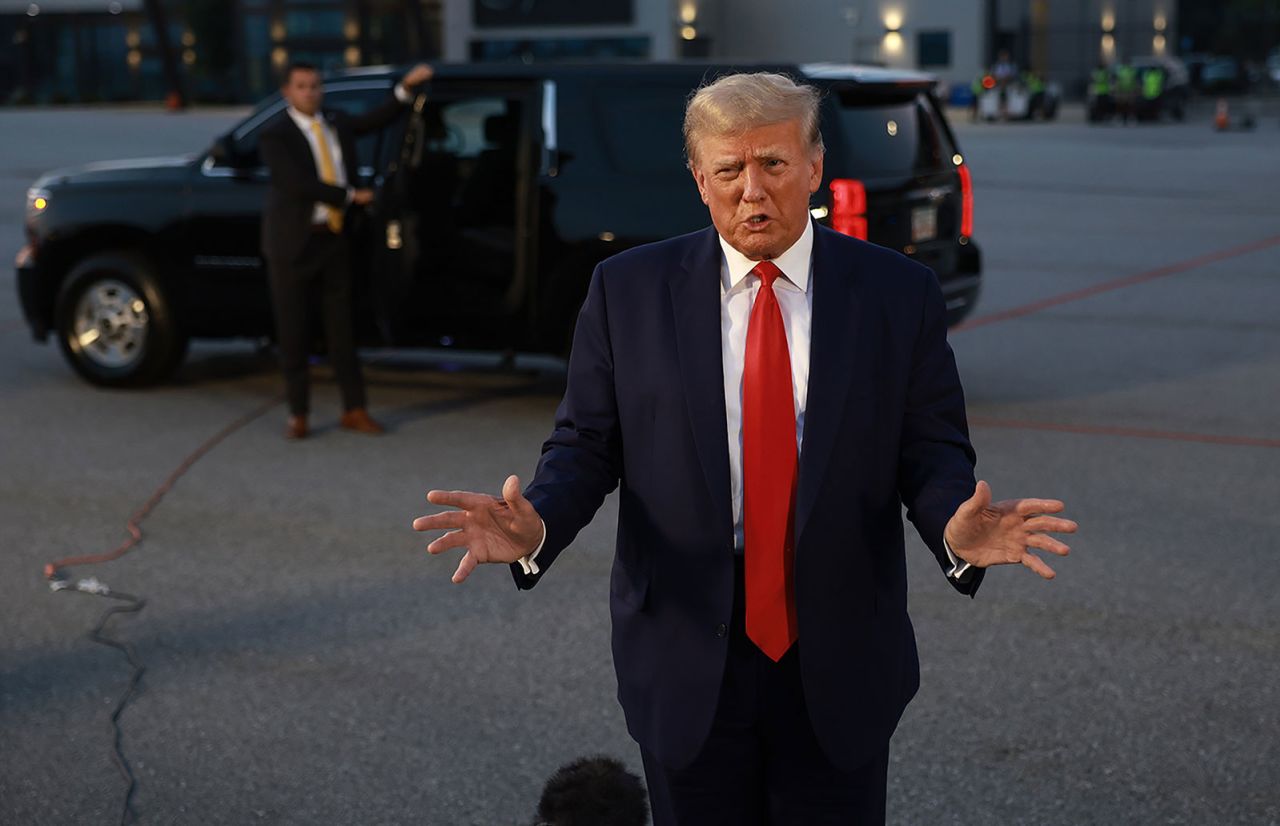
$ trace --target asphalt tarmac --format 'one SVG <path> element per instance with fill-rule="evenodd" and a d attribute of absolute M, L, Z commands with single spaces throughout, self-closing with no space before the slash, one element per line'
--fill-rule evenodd
<path fill-rule="evenodd" d="M 1022 568 L 992 570 L 976 601 L 956 596 L 908 527 L 912 607 L 924 682 L 893 740 L 888 820 L 904 824 L 1280 823 L 1280 245 L 1280 124 L 1268 117 L 1254 133 L 1215 134 L 1204 119 L 1178 126 L 976 125 L 955 121 L 976 182 L 976 236 L 985 254 L 986 285 L 973 325 L 951 334 L 969 401 L 980 472 L 999 497 L 1061 497 L 1082 529 L 1051 583 Z M 144 690 L 122 715 L 123 745 L 139 781 L 134 805 L 144 823 L 529 824 L 543 782 L 559 765 L 584 754 L 610 753 L 641 769 L 617 704 L 608 641 L 607 582 L 616 512 L 612 499 L 537 590 L 518 594 L 505 569 L 482 569 L 461 587 L 448 581 L 457 558 L 429 558 L 409 524 L 432 486 L 496 491 L 507 473 L 530 474 L 563 385 L 557 362 L 524 356 L 508 371 L 491 358 L 448 359 L 437 353 L 391 352 L 369 368 L 372 408 L 392 431 L 377 439 L 337 431 L 337 389 L 321 369 L 314 397 L 315 439 L 286 444 L 280 406 L 240 428 L 194 466 L 144 522 L 145 541 L 121 561 L 76 571 L 148 600 L 145 610 L 112 626 L 146 662 Z M 147 391 L 100 391 L 75 378 L 53 344 L 36 345 L 20 323 L 11 267 L 0 280 L 0 824 L 116 823 L 124 787 L 112 762 L 109 712 L 130 676 L 122 655 L 85 638 L 108 601 L 79 593 L 50 593 L 40 569 L 55 557 L 112 548 L 126 537 L 125 522 L 190 451 L 280 390 L 272 361 L 245 342 L 197 343 L 175 383 Z M 231 109 L 176 115 L 145 109 L 0 110 L 0 252 L 18 251 L 25 189 L 42 170 L 93 160 L 198 151 L 242 113 Z"/>

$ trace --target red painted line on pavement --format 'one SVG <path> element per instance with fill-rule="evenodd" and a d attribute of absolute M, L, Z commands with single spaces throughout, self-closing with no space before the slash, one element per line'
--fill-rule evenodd
<path fill-rule="evenodd" d="M 1204 266 L 1270 248 L 1280 244 L 1280 236 L 1274 236 L 1247 244 L 1215 252 L 1141 273 L 1116 279 L 1089 287 L 1051 297 L 1017 307 L 969 320 L 951 328 L 952 334 L 1011 319 L 1023 317 L 1046 309 L 1112 291 L 1192 270 Z"/>
<path fill-rule="evenodd" d="M 969 418 L 969 423 L 976 427 L 1002 429 L 1017 429 L 1095 435 L 1101 435 L 1236 446 L 1271 448 L 1280 448 L 1280 439 L 1271 438 L 1243 437 L 1175 431 L 1167 431 L 1099 425 L 1078 425 L 1018 420 L 1007 420 L 982 417 Z"/>

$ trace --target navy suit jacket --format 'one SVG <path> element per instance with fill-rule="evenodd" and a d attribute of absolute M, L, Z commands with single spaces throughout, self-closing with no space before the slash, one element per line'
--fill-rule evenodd
<path fill-rule="evenodd" d="M 714 227 L 624 252 L 597 266 L 576 327 L 564 398 L 527 495 L 545 522 L 547 533 L 535 577 L 512 565 L 518 588 L 533 588 L 615 487 L 621 484 L 615 559 L 611 577 L 612 644 L 621 702 L 632 737 L 671 768 L 687 766 L 704 744 L 716 709 L 727 650 L 734 589 L 734 540 L 721 343 L 721 250 Z M 809 386 L 796 503 L 795 578 L 802 682 L 814 729 L 832 762 L 849 769 L 862 765 L 886 744 L 920 680 L 916 647 L 908 614 L 902 507 L 945 571 L 950 565 L 941 539 L 946 522 L 976 487 L 962 389 L 946 335 L 944 300 L 933 272 L 895 252 L 816 226 L 813 250 L 813 308 Z M 971 595 L 982 581 L 981 569 L 955 588 Z"/>

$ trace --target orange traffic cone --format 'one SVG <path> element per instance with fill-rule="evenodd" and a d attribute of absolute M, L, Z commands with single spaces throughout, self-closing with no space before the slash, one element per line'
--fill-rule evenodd
<path fill-rule="evenodd" d="M 1226 131 L 1230 125 L 1229 104 L 1225 98 L 1220 98 L 1217 103 L 1216 113 L 1214 121 L 1215 128 L 1219 131 Z"/>

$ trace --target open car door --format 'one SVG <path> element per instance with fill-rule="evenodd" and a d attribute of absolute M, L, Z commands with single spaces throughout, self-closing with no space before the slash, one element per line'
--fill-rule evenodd
<path fill-rule="evenodd" d="M 399 158 L 390 173 L 376 222 L 384 229 L 385 243 L 377 243 L 375 299 L 385 338 L 397 346 L 515 347 L 526 334 L 528 297 L 531 291 L 536 250 L 535 179 L 540 162 L 540 86 L 534 81 L 476 81 L 441 78 L 415 102 Z"/>

